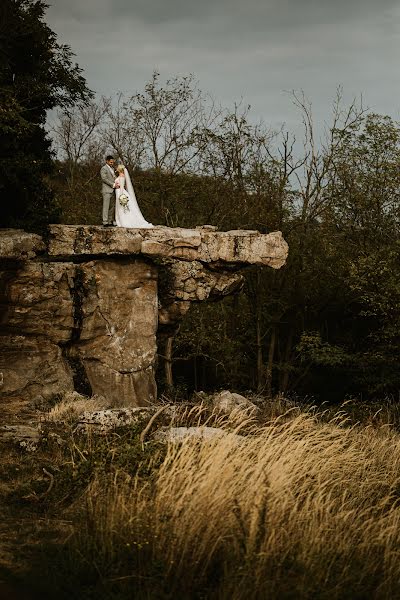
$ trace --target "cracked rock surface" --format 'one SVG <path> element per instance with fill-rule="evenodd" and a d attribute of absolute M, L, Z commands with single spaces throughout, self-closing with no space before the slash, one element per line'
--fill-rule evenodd
<path fill-rule="evenodd" d="M 156 398 L 156 388 L 154 378 L 154 370 L 157 351 L 156 338 L 158 314 L 157 293 L 157 272 L 154 266 L 136 259 L 125 259 L 121 261 L 96 261 L 81 265 L 83 292 L 81 322 L 79 338 L 74 346 L 74 352 L 82 361 L 92 389 L 95 393 L 106 397 L 112 406 L 140 405 L 152 403 Z"/>
<path fill-rule="evenodd" d="M 180 228 L 156 227 L 149 229 L 136 229 L 116 228 L 106 229 L 96 226 L 50 225 L 49 255 L 54 256 L 106 255 L 114 254 L 154 256 L 207 263 L 236 263 L 267 265 L 278 270 L 285 263 L 288 252 L 288 246 L 280 231 L 264 234 L 257 231 L 239 230 L 221 232 L 208 228 L 186 229 Z"/>
<path fill-rule="evenodd" d="M 45 244 L 39 235 L 28 233 L 20 229 L 0 229 L 0 258 L 10 260 L 24 260 L 32 258 L 45 250 Z"/>

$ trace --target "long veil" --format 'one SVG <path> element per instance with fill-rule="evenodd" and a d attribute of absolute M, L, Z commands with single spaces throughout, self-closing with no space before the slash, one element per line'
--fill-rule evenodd
<path fill-rule="evenodd" d="M 126 189 L 133 203 L 137 210 L 141 213 L 137 202 L 136 197 L 132 183 L 130 177 L 128 170 L 124 167 L 124 172 Z"/>
<path fill-rule="evenodd" d="M 130 208 L 131 212 L 130 213 L 132 219 L 130 223 L 129 227 L 137 227 L 150 228 L 154 227 L 152 223 L 147 222 L 143 216 L 138 205 L 135 193 L 128 170 L 124 168 L 125 183 L 125 187 L 130 197 L 130 202 L 133 204 Z"/>

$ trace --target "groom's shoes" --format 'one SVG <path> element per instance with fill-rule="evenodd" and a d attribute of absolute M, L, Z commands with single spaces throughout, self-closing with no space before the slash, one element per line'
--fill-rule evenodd
<path fill-rule="evenodd" d="M 103 224 L 103 227 L 112 227 L 116 226 L 112 223 L 107 223 Z"/>

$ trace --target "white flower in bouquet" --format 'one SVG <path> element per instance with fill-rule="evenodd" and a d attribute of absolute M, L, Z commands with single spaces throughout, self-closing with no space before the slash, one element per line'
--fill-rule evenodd
<path fill-rule="evenodd" d="M 125 212 L 129 211 L 129 205 L 128 207 L 129 202 L 129 198 L 127 194 L 123 193 L 119 196 L 119 202 L 121 206 Z"/>

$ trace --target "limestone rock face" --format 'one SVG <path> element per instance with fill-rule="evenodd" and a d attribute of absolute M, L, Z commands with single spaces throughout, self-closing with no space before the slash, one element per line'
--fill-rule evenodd
<path fill-rule="evenodd" d="M 28 261 L 16 268 L 0 271 L 0 323 L 4 329 L 11 333 L 21 333 L 40 336 L 45 335 L 55 343 L 66 342 L 71 338 L 74 322 L 73 292 L 75 273 L 75 265 L 71 263 L 58 263 L 34 262 Z"/>
<path fill-rule="evenodd" d="M 45 245 L 42 239 L 39 235 L 28 233 L 23 230 L 17 229 L 0 229 L 0 258 L 11 260 L 25 260 L 33 258 L 36 254 L 45 251 Z"/>
<path fill-rule="evenodd" d="M 138 406 L 154 402 L 156 397 L 156 388 L 154 378 L 154 366 L 157 352 L 156 338 L 158 310 L 157 295 L 157 272 L 154 266 L 138 259 L 124 259 L 119 261 L 111 260 L 95 261 L 78 266 L 82 290 L 82 300 L 80 310 L 79 336 L 72 350 L 81 358 L 93 392 L 106 397 L 112 406 Z"/>
<path fill-rule="evenodd" d="M 25 401 L 38 400 L 47 400 L 56 394 L 73 389 L 73 381 L 72 372 L 68 364 L 63 357 L 61 348 L 43 336 L 39 337 L 26 337 L 22 335 L 10 335 L 8 336 L 0 336 L 0 392 L 3 398 L 22 396 Z"/>
<path fill-rule="evenodd" d="M 3 268 L 0 272 L 0 369 L 0 392 L 7 397 L 20 397 L 27 401 L 39 401 L 49 399 L 54 395 L 73 389 L 73 376 L 67 360 L 78 360 L 83 367 L 94 394 L 105 396 L 110 406 L 136 406 L 154 402 L 156 395 L 154 368 L 157 350 L 156 335 L 158 316 L 157 285 L 157 270 L 153 265 L 137 258 L 122 257 L 117 261 L 107 259 L 80 264 L 34 260 L 18 263 L 2 263 Z"/>
<path fill-rule="evenodd" d="M 257 231 L 238 230 L 225 232 L 214 231 L 209 228 L 190 229 L 159 227 L 147 229 L 104 228 L 96 226 L 80 226 L 50 225 L 50 235 L 49 252 L 51 256 L 108 255 L 132 255 L 136 254 L 210 263 L 230 263 L 267 265 L 277 269 L 285 263 L 288 252 L 288 246 L 280 231 L 262 235 Z"/>

